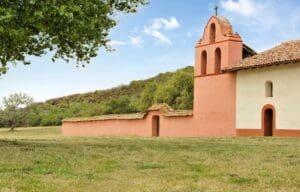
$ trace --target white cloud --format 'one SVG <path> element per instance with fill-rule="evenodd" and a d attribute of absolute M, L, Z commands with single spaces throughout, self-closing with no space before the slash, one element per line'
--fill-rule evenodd
<path fill-rule="evenodd" d="M 192 33 L 191 32 L 187 32 L 186 35 L 189 39 L 192 35 Z"/>
<path fill-rule="evenodd" d="M 139 48 L 143 48 L 143 38 L 142 40 L 141 36 L 137 36 L 133 37 L 134 36 L 129 36 L 130 42 L 130 44 L 134 46 Z"/>
<path fill-rule="evenodd" d="M 175 17 L 171 17 L 171 18 L 168 19 L 170 20 L 163 18 L 158 18 L 153 20 L 151 27 L 153 29 L 159 30 L 161 29 L 170 30 L 175 29 L 180 27 L 180 25 L 178 21 Z"/>
<path fill-rule="evenodd" d="M 172 45 L 172 41 L 166 36 L 157 30 L 154 30 L 146 27 L 144 31 L 146 34 L 151 36 L 155 38 L 158 42 L 159 43 L 161 44 Z"/>
<path fill-rule="evenodd" d="M 257 30 L 263 30 L 267 29 L 268 30 L 279 24 L 279 20 L 280 20 L 279 16 L 280 14 L 277 9 L 275 2 L 272 0 L 267 0 L 263 1 L 257 0 L 240 0 L 236 1 L 230 0 L 221 0 L 220 5 L 221 3 L 221 7 L 225 10 L 224 14 L 234 21 L 235 20 L 239 23 L 243 25 L 255 27 L 254 29 Z M 242 19 L 240 18 L 243 17 Z M 259 26 L 258 28 L 256 27 Z"/>
<path fill-rule="evenodd" d="M 121 46 L 126 45 L 126 42 L 122 41 L 115 40 L 111 40 L 108 44 L 110 45 L 108 46 Z"/>
<path fill-rule="evenodd" d="M 175 17 L 170 17 L 169 19 L 161 18 L 157 18 L 152 21 L 151 25 L 147 26 L 144 27 L 144 33 L 147 35 L 151 36 L 156 39 L 156 41 L 160 44 L 168 45 L 172 45 L 172 42 L 169 37 L 162 32 L 162 30 L 167 31 L 173 30 L 178 28 L 180 27 L 180 23 L 178 21 Z"/>
<path fill-rule="evenodd" d="M 222 1 L 221 2 L 221 7 L 227 11 L 239 14 L 240 15 L 248 17 L 255 16 L 259 11 L 259 6 L 254 2 L 250 0 L 240 0 L 236 1 L 230 0 L 224 0 Z"/>

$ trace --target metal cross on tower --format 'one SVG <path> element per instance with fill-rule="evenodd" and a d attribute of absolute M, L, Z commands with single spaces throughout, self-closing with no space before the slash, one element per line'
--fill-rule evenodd
<path fill-rule="evenodd" d="M 218 16 L 218 6 L 216 4 L 214 8 L 215 12 L 215 16 Z"/>

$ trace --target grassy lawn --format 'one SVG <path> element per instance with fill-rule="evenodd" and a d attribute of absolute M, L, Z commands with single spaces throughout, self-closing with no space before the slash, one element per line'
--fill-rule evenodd
<path fill-rule="evenodd" d="M 0 191 L 61 191 L 65 192 L 84 191 L 90 192 L 94 191 L 117 192 L 121 191 L 148 192 L 163 192 L 234 191 L 300 191 L 300 139 L 294 138 L 219 138 L 215 139 L 201 138 L 180 139 L 170 138 L 138 138 L 132 137 L 116 138 L 102 137 L 92 138 L 66 137 L 60 136 L 60 127 L 52 127 L 48 128 L 36 128 L 18 129 L 14 132 L 9 132 L 4 129 L 0 130 Z"/>

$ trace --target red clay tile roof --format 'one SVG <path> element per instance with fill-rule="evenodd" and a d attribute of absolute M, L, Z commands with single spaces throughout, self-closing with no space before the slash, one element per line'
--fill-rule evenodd
<path fill-rule="evenodd" d="M 276 65 L 295 63 L 300 62 L 300 40 L 293 40 L 295 41 L 291 41 L 285 42 L 269 50 L 263 52 L 251 57 L 245 59 L 238 63 L 234 65 L 230 66 L 223 70 L 225 72 L 235 71 L 242 70 L 258 68 Z"/>
<path fill-rule="evenodd" d="M 143 119 L 147 113 L 136 113 L 132 114 L 115 114 L 98 116 L 92 117 L 88 117 L 72 118 L 64 119 L 63 122 L 75 122 L 94 121 L 114 120 L 132 120 Z M 172 109 L 169 105 L 165 103 L 160 103 L 162 104 L 155 104 L 151 106 L 148 110 L 148 111 L 159 110 L 163 116 L 169 117 L 186 116 L 191 116 L 193 115 L 193 111 L 191 110 L 176 110 Z"/>

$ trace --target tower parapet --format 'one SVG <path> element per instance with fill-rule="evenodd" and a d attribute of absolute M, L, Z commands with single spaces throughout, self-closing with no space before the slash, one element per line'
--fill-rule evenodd
<path fill-rule="evenodd" d="M 234 32 L 231 24 L 226 18 L 217 16 L 212 16 L 205 27 L 204 32 L 202 38 L 198 41 L 196 45 L 195 62 L 196 63 L 195 70 L 195 76 L 202 76 L 222 73 L 222 70 L 229 66 L 234 64 L 242 59 L 242 55 L 243 45 L 241 37 L 236 33 Z"/>

